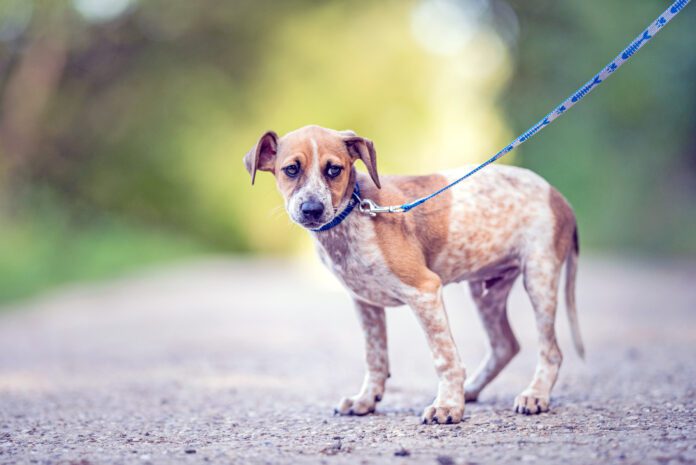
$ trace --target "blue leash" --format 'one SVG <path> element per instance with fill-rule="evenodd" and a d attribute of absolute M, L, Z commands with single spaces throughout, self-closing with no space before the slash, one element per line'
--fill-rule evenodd
<path fill-rule="evenodd" d="M 359 205 L 360 212 L 374 216 L 378 213 L 395 213 L 406 212 L 441 194 L 513 150 L 531 138 L 572 107 L 597 87 L 626 62 L 686 6 L 691 0 L 677 0 L 666 10 L 626 48 L 610 63 L 584 85 L 569 97 L 560 105 L 548 114 L 540 121 L 492 157 L 448 185 L 422 198 L 397 206 L 380 206 L 368 199 L 361 199 Z M 323 231 L 339 224 L 356 205 L 349 205 L 347 211 L 341 212 L 342 218 L 334 224 L 335 220 L 323 226 L 317 230 Z M 354 192 L 351 202 L 356 198 Z"/>

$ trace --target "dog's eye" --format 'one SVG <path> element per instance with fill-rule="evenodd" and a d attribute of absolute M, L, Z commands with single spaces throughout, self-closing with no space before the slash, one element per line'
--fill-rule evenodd
<path fill-rule="evenodd" d="M 326 170 L 326 173 L 328 177 L 333 179 L 334 178 L 338 177 L 341 173 L 343 169 L 342 167 L 334 165 L 329 165 Z"/>
<path fill-rule="evenodd" d="M 287 166 L 283 168 L 282 169 L 287 176 L 291 178 L 294 178 L 299 174 L 300 170 L 299 163 L 295 163 L 295 164 Z"/>

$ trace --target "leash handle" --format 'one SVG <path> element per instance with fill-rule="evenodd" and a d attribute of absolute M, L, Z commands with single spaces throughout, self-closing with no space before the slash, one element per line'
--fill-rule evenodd
<path fill-rule="evenodd" d="M 612 61 L 586 83 L 537 123 L 493 156 L 459 178 L 440 189 L 426 196 L 398 206 L 380 206 L 368 199 L 362 199 L 359 208 L 361 212 L 373 216 L 379 213 L 397 213 L 406 212 L 441 194 L 513 150 L 534 136 L 585 97 L 609 77 L 626 62 L 651 39 L 688 4 L 691 0 L 677 0 L 666 10 L 637 37 Z"/>

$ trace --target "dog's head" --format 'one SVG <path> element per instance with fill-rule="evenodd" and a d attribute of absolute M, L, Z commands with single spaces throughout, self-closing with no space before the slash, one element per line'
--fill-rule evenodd
<path fill-rule="evenodd" d="M 273 172 L 279 190 L 284 197 L 286 209 L 292 220 L 307 228 L 314 229 L 329 222 L 346 207 L 353 191 L 355 180 L 354 162 L 358 159 L 362 160 L 376 186 L 380 187 L 376 164 L 376 154 L 372 142 L 355 134 L 351 131 L 337 131 L 316 126 L 306 126 L 279 138 L 275 132 L 270 131 L 264 134 L 250 151 L 244 156 L 244 163 L 251 176 L 253 185 L 257 170 Z"/>

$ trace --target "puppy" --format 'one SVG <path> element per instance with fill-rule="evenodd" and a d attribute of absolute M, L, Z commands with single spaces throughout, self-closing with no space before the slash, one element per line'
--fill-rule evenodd
<path fill-rule="evenodd" d="M 514 400 L 514 411 L 528 415 L 548 411 L 551 391 L 557 378 L 562 359 L 554 328 L 561 265 L 566 264 L 566 304 L 575 347 L 582 357 L 584 352 L 577 323 L 574 292 L 579 247 L 575 217 L 567 201 L 541 177 L 525 169 L 493 164 L 464 182 L 408 212 L 368 216 L 355 207 L 361 199 L 369 199 L 380 205 L 399 205 L 434 192 L 460 176 L 468 168 L 433 175 L 378 177 L 374 143 L 349 131 L 338 131 L 309 125 L 279 138 L 273 131 L 265 133 L 243 159 L 253 183 L 257 170 L 272 172 L 291 220 L 310 230 L 323 263 L 335 274 L 352 296 L 365 337 L 367 371 L 359 394 L 341 399 L 335 411 L 343 415 L 362 415 L 373 412 L 384 393 L 389 372 L 384 307 L 410 305 L 426 335 L 439 381 L 436 399 L 422 414 L 422 423 L 459 423 L 463 416 L 465 400 L 473 401 L 519 351 L 519 345 L 508 322 L 506 302 L 514 281 L 522 274 L 525 288 L 533 304 L 539 340 L 538 363 L 530 384 Z M 451 334 L 442 297 L 442 287 L 448 284 L 467 280 L 490 343 L 490 351 L 472 377 L 467 379 Z M 369 176 L 356 171 L 353 164 L 359 159 L 366 165 Z"/>

